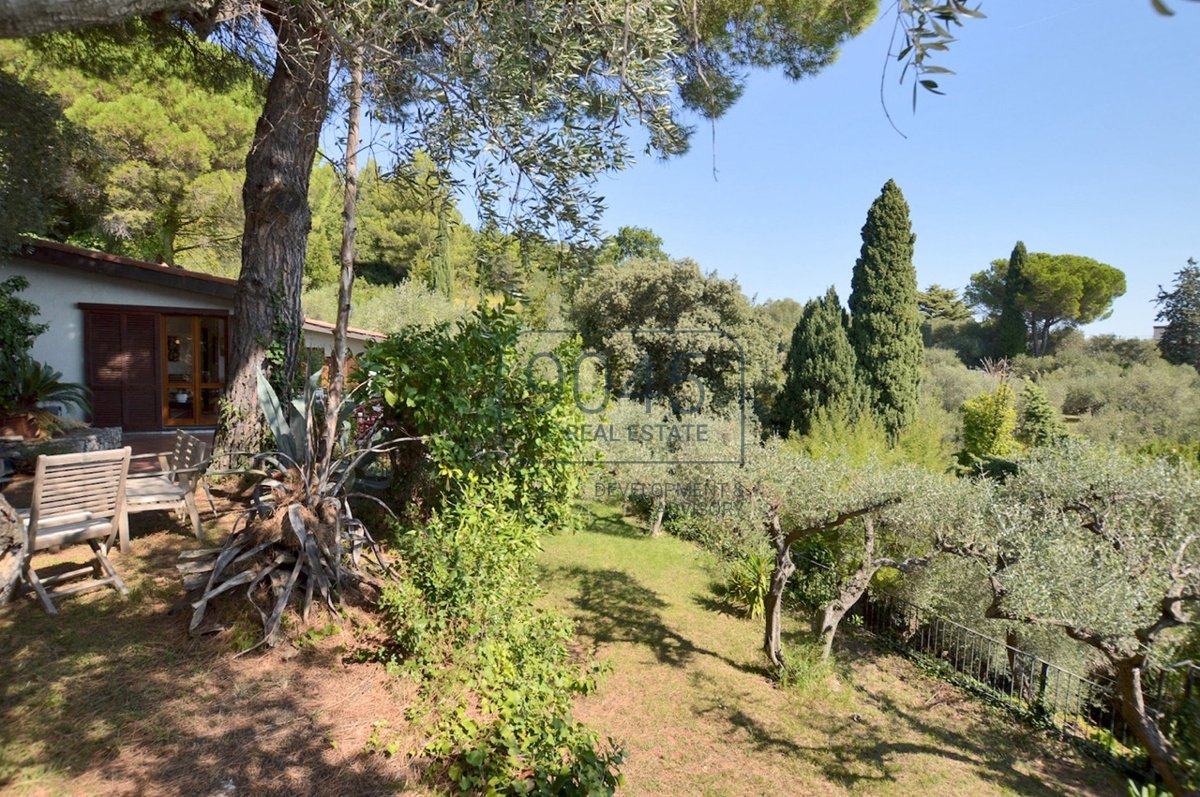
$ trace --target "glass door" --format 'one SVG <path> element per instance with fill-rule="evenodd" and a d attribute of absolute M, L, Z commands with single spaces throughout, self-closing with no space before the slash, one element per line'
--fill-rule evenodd
<path fill-rule="evenodd" d="M 226 353 L 225 318 L 211 316 L 170 316 L 164 316 L 164 364 L 163 420 L 166 426 L 199 425 L 215 424 L 218 418 L 220 401 L 225 385 Z"/>

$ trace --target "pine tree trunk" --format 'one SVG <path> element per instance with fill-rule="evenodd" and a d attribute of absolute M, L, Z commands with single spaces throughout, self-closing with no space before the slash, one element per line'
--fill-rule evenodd
<path fill-rule="evenodd" d="M 238 291 L 235 297 L 229 379 L 216 442 L 218 452 L 256 452 L 265 436 L 257 399 L 257 372 L 267 366 L 267 353 L 272 341 L 279 339 L 282 345 L 282 373 L 275 374 L 277 384 L 290 385 L 297 373 L 303 320 L 300 303 L 307 238 L 312 218 L 307 198 L 311 170 L 327 108 L 332 47 L 316 18 L 302 7 L 285 3 L 278 13 L 268 16 L 277 33 L 277 60 L 246 163 L 246 180 L 243 192 L 245 223 Z"/>
<path fill-rule="evenodd" d="M 323 471 L 328 470 L 336 441 L 340 407 L 344 390 L 347 353 L 346 336 L 351 308 L 356 234 L 357 166 L 363 74 L 360 49 L 353 53 L 350 69 L 350 93 L 347 120 L 347 138 L 344 164 L 345 180 L 343 203 L 343 232 L 340 259 L 340 274 L 338 308 L 333 337 L 333 365 L 327 394 L 325 439 Z"/>
<path fill-rule="evenodd" d="M 1195 796 L 1200 793 L 1186 788 L 1176 769 L 1179 764 L 1179 758 L 1171 742 L 1163 733 L 1147 710 L 1142 689 L 1141 678 L 1142 669 L 1140 659 L 1116 662 L 1117 687 L 1123 716 L 1147 752 L 1153 767 L 1171 793 L 1177 797 Z"/>

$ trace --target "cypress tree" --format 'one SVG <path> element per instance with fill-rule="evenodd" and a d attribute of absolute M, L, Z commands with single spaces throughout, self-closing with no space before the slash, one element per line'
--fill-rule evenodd
<path fill-rule="evenodd" d="M 856 355 L 859 378 L 871 406 L 892 441 L 914 419 L 917 409 L 920 374 L 924 356 L 917 299 L 917 282 L 912 260 L 915 238 L 911 229 L 908 206 L 899 187 L 890 179 L 869 210 L 862 232 L 862 248 L 854 269 L 849 303 L 851 317 L 850 340 Z"/>
<path fill-rule="evenodd" d="M 1156 302 L 1160 308 L 1157 320 L 1166 321 L 1167 325 L 1159 342 L 1159 348 L 1164 359 L 1175 364 L 1189 364 L 1200 371 L 1200 267 L 1194 259 L 1189 258 L 1187 266 L 1177 273 L 1173 290 L 1168 292 L 1160 287 Z"/>
<path fill-rule="evenodd" d="M 1013 249 L 1005 275 L 1003 303 L 996 330 L 996 354 L 1001 357 L 1012 357 L 1028 352 L 1029 333 L 1020 302 L 1020 295 L 1027 285 L 1024 270 L 1027 259 L 1026 247 L 1022 241 L 1018 241 Z"/>
<path fill-rule="evenodd" d="M 842 413 L 851 418 L 858 412 L 859 384 L 856 372 L 855 355 L 848 338 L 848 316 L 842 308 L 835 289 L 831 286 L 823 298 L 807 302 L 793 332 L 785 366 L 785 384 L 775 404 L 776 425 L 784 436 L 793 430 L 802 435 L 807 434 L 817 413 L 823 409 Z"/>

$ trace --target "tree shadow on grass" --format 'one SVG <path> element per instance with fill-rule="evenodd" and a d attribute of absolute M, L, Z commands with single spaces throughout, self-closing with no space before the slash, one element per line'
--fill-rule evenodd
<path fill-rule="evenodd" d="M 711 657 L 743 672 L 765 677 L 767 673 L 764 668 L 736 661 L 697 644 L 670 627 L 661 614 L 670 605 L 655 592 L 624 571 L 573 566 L 556 568 L 545 573 L 545 578 L 574 584 L 575 593 L 570 599 L 578 632 L 591 638 L 597 645 L 624 642 L 643 646 L 651 651 L 659 662 L 676 667 L 687 667 L 697 655 Z"/>
<path fill-rule="evenodd" d="M 648 531 L 629 523 L 618 510 L 606 507 L 606 511 L 598 513 L 591 506 L 583 508 L 586 515 L 584 526 L 590 531 L 602 534 L 629 539 L 643 540 L 649 537 Z"/>
<path fill-rule="evenodd" d="M 905 706 L 887 694 L 851 682 L 857 701 L 878 709 L 880 715 L 861 716 L 850 708 L 838 710 L 824 705 L 812 713 L 811 722 L 830 740 L 826 746 L 801 745 L 786 731 L 736 705 L 728 705 L 718 696 L 697 714 L 727 722 L 731 731 L 746 737 L 757 751 L 802 757 L 820 768 L 829 781 L 857 791 L 867 782 L 896 783 L 911 768 L 942 769 L 927 760 L 952 761 L 971 770 L 979 778 L 1010 792 L 1031 795 L 1055 795 L 1065 793 L 1122 793 L 1118 776 L 1097 763 L 1095 770 L 1082 766 L 1074 759 L 1053 758 L 1053 745 L 1036 731 L 993 717 L 981 721 L 972 710 L 955 718 L 953 727 L 943 718 L 921 716 L 922 706 Z M 886 656 L 863 640 L 843 638 L 842 653 L 871 658 Z M 1015 767 L 1022 760 L 1030 762 L 1040 757 L 1040 768 L 1053 779 L 1017 771 Z"/>
<path fill-rule="evenodd" d="M 120 556 L 113 561 L 130 584 L 131 596 L 124 600 L 111 591 L 62 600 L 58 617 L 47 616 L 31 601 L 20 601 L 0 615 L 0 791 L 63 782 L 71 792 L 142 794 L 391 794 L 407 786 L 406 777 L 378 756 L 338 751 L 334 722 L 323 708 L 331 701 L 313 699 L 325 688 L 352 700 L 361 683 L 342 674 L 340 655 L 330 650 L 304 651 L 295 659 L 232 660 L 229 640 L 192 640 L 186 634 L 187 614 L 171 615 L 167 608 L 180 591 L 172 565 L 179 542 L 162 535 L 134 550 L 146 557 Z"/>

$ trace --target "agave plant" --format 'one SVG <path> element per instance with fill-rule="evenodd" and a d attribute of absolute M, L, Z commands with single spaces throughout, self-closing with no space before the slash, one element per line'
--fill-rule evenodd
<path fill-rule="evenodd" d="M 275 449 L 255 456 L 247 473 L 257 477 L 250 508 L 240 515 L 222 548 L 184 552 L 177 567 L 183 574 L 185 589 L 203 591 L 194 603 L 190 631 L 199 629 L 211 600 L 240 586 L 263 620 L 263 637 L 254 647 L 277 644 L 283 616 L 293 597 L 299 597 L 301 613 L 306 620 L 315 599 L 332 610 L 348 590 L 373 604 L 382 586 L 381 580 L 389 571 L 388 561 L 362 521 L 353 514 L 349 499 L 358 498 L 374 502 L 391 514 L 385 503 L 354 489 L 356 472 L 379 454 L 404 441 L 379 442 L 377 426 L 357 435 L 352 402 L 341 402 L 337 440 L 323 440 L 318 398 L 319 373 L 308 381 L 303 395 L 293 400 L 287 413 L 273 388 L 260 372 L 257 391 L 265 419 L 274 439 Z M 334 448 L 324 457 L 326 444 Z"/>

